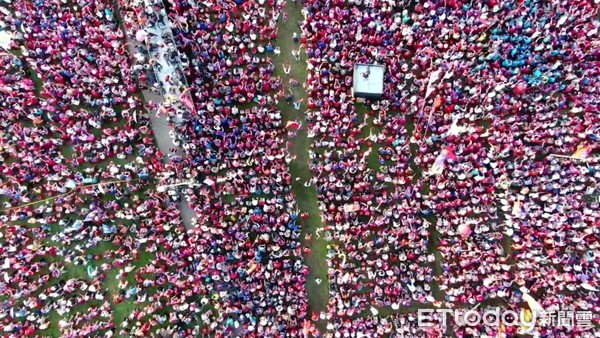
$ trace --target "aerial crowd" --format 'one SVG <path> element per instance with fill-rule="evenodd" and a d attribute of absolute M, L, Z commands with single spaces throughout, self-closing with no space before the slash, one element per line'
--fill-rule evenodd
<path fill-rule="evenodd" d="M 594 1 L 486 1 L 278 0 L 195 1 L 28 0 L 0 3 L 0 32 L 10 32 L 12 40 L 0 53 L 0 331 L 7 337 L 41 336 L 282 337 L 442 337 L 451 329 L 457 337 L 513 337 L 520 326 L 443 326 L 438 315 L 432 327 L 419 327 L 416 308 L 471 308 L 490 305 L 531 312 L 531 298 L 547 311 L 569 310 L 594 314 L 569 324 L 535 328 L 544 337 L 591 337 L 598 333 L 600 285 L 599 209 L 600 63 L 598 8 Z M 301 183 L 317 192 L 322 227 L 316 235 L 326 239 L 329 295 L 327 310 L 318 314 L 309 307 L 307 285 L 313 285 L 305 258 L 312 251 L 303 230 L 307 213 L 299 208 L 292 186 L 290 145 L 295 141 L 285 118 L 285 109 L 299 109 L 306 120 L 294 127 L 308 134 L 311 180 Z M 352 90 L 353 66 L 359 62 L 385 65 L 384 97 L 359 103 Z M 275 75 L 281 40 L 278 29 L 282 24 L 295 26 L 293 59 L 281 78 Z M 166 117 L 175 148 L 160 152 L 150 121 L 151 115 Z M 178 208 L 183 199 L 195 210 L 194 228 L 185 228 Z M 290 67 L 308 74 L 305 84 L 289 77 Z M 145 101 L 142 89 L 157 92 L 164 102 Z M 287 11 L 302 10 L 303 22 L 288 21 Z M 307 101 L 293 95 L 289 88 L 302 85 Z M 326 333 L 318 327 L 321 319 L 327 322 Z M 169 37 L 155 34 L 170 29 Z"/>

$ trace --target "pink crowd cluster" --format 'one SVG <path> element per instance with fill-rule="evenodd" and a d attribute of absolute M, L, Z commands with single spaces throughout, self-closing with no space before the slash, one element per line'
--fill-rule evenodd
<path fill-rule="evenodd" d="M 600 114 L 597 6 L 591 1 L 508 1 L 304 0 L 301 7 L 305 18 L 299 39 L 307 55 L 293 51 L 297 67 L 308 67 L 306 114 L 310 167 L 319 199 L 324 228 L 317 234 L 328 240 L 329 296 L 327 313 L 309 313 L 305 257 L 311 250 L 301 244 L 300 212 L 293 191 L 288 137 L 301 125 L 286 126 L 280 108 L 296 100 L 275 72 L 277 24 L 287 18 L 282 0 L 189 1 L 181 0 L 118 2 L 118 9 L 108 0 L 29 0 L 0 4 L 0 21 L 14 39 L 0 57 L 0 330 L 7 337 L 41 336 L 57 329 L 63 336 L 274 337 L 317 335 L 316 320 L 327 319 L 327 337 L 439 337 L 448 334 L 436 316 L 434 327 L 419 327 L 414 308 L 500 306 L 506 309 L 533 309 L 532 298 L 547 311 L 567 310 L 592 312 L 588 325 L 554 325 L 535 329 L 543 337 L 589 336 L 597 334 L 599 297 L 599 160 Z M 384 97 L 359 103 L 352 90 L 353 66 L 360 62 L 386 65 Z M 164 155 L 156 147 L 148 113 L 167 116 L 177 148 Z M 184 79 L 151 79 L 163 67 L 156 62 L 162 50 L 181 56 Z M 520 327 L 451 326 L 457 337 L 514 336 Z M 194 229 L 186 231 L 181 223 L 177 194 L 188 200 L 197 217 Z M 164 102 L 144 106 L 138 89 L 168 86 Z M 175 40 L 156 45 L 151 33 L 156 25 L 172 31 Z M 156 186 L 190 182 L 164 192 Z"/>
<path fill-rule="evenodd" d="M 188 244 L 176 204 L 165 194 L 156 192 L 156 178 L 174 170 L 162 162 L 162 156 L 156 147 L 143 104 L 137 97 L 123 32 L 119 27 L 111 1 L 81 1 L 68 3 L 50 0 L 46 1 L 25 1 L 3 4 L 0 18 L 14 38 L 10 47 L 0 55 L 1 124 L 0 151 L 0 195 L 2 204 L 0 218 L 0 300 L 0 330 L 5 337 L 21 337 L 47 335 L 52 331 L 67 337 L 98 336 L 143 336 L 152 331 L 170 336 L 193 335 L 192 314 L 185 312 L 179 302 L 184 288 L 176 281 L 193 263 L 181 260 L 182 251 Z M 135 303 L 138 310 L 132 313 L 121 309 Z"/>
<path fill-rule="evenodd" d="M 447 1 L 308 1 L 304 2 L 305 18 L 302 39 L 308 58 L 309 75 L 307 80 L 309 136 L 313 137 L 311 164 L 329 237 L 332 242 L 328 257 L 330 280 L 329 331 L 342 338 L 367 333 L 382 337 L 381 329 L 369 316 L 371 305 L 397 310 L 405 306 L 473 307 L 482 304 L 501 304 L 508 309 L 526 307 L 523 294 L 533 295 L 546 310 L 598 311 L 598 215 L 597 188 L 600 178 L 597 156 L 600 121 L 597 87 L 599 56 L 595 41 L 598 35 L 597 12 L 592 2 L 488 1 L 479 2 Z M 386 65 L 385 88 L 383 99 L 359 104 L 352 91 L 353 66 L 357 63 L 376 63 Z M 482 327 L 456 329 L 458 336 L 514 334 L 518 328 Z M 539 329 L 544 336 L 561 336 L 568 332 L 590 332 L 591 326 L 571 328 L 559 326 Z M 435 263 L 435 252 L 439 251 L 439 268 Z"/>

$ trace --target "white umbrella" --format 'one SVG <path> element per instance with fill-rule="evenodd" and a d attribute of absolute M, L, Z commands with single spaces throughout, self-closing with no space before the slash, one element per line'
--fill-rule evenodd
<path fill-rule="evenodd" d="M 136 32 L 136 39 L 138 42 L 142 42 L 146 40 L 147 36 L 148 35 L 146 31 L 142 29 L 141 29 Z"/>

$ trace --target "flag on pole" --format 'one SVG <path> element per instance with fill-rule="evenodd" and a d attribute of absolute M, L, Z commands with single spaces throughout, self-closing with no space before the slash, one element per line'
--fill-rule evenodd
<path fill-rule="evenodd" d="M 441 105 L 443 101 L 441 96 L 437 95 L 434 101 L 434 109 L 436 109 Z"/>
<path fill-rule="evenodd" d="M 441 69 L 435 70 L 437 71 L 432 72 L 429 78 L 425 98 L 427 98 L 430 96 L 434 89 L 434 87 L 433 85 L 438 81 L 440 77 Z"/>
<path fill-rule="evenodd" d="M 522 288 L 519 290 L 524 293 L 523 294 L 522 299 L 526 302 L 533 313 L 538 314 L 544 311 L 544 309 L 542 305 L 534 298 Z"/>
<path fill-rule="evenodd" d="M 99 185 L 98 183 L 98 189 L 100 193 L 104 195 L 105 193 L 106 195 L 106 193 L 102 186 L 103 184 L 104 183 L 100 183 Z"/>
<path fill-rule="evenodd" d="M 427 124 L 429 125 L 431 122 L 433 115 L 433 114 L 438 107 L 442 104 L 442 97 L 438 95 L 437 95 L 434 101 L 433 106 L 429 115 Z"/>
<path fill-rule="evenodd" d="M 71 179 L 66 182 L 65 187 L 69 188 L 70 189 L 75 189 L 77 185 L 77 183 L 73 180 Z"/>
<path fill-rule="evenodd" d="M 579 145 L 577 149 L 572 155 L 573 158 L 582 159 L 584 159 L 588 157 L 592 150 L 592 147 L 590 146 Z"/>
<path fill-rule="evenodd" d="M 531 310 L 522 308 L 521 310 L 520 317 L 522 323 L 518 331 L 519 334 L 525 334 L 532 330 L 535 324 L 534 320 L 535 318 L 533 313 Z"/>
<path fill-rule="evenodd" d="M 439 155 L 437 157 L 431 169 L 430 170 L 429 174 L 438 175 L 440 175 L 445 169 L 445 162 L 449 159 L 456 160 L 457 158 L 453 151 L 451 147 L 446 147 L 448 148 L 443 149 Z"/>
<path fill-rule="evenodd" d="M 498 332 L 498 338 L 505 338 L 506 336 L 506 326 L 502 323 L 501 322 Z"/>

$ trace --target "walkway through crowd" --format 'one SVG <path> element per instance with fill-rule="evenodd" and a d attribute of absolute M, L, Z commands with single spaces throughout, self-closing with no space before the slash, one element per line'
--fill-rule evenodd
<path fill-rule="evenodd" d="M 165 99 L 169 96 L 180 94 L 176 86 L 170 86 L 168 77 L 171 77 L 176 70 L 183 67 L 179 59 L 172 62 L 166 59 L 170 53 L 165 49 L 169 47 L 164 43 L 162 36 L 170 36 L 172 39 L 172 33 L 166 17 L 163 17 L 164 24 L 156 25 L 151 32 L 157 45 L 164 46 L 155 51 L 157 58 L 152 62 L 148 62 L 155 67 L 149 71 L 155 74 L 157 82 L 167 84 L 164 88 L 142 90 L 143 97 L 146 102 L 154 102 L 159 110 L 148 112 L 151 125 L 159 150 L 164 154 L 163 159 L 166 163 L 170 163 L 171 159 L 169 155 L 172 149 L 176 150 L 176 155 L 182 155 L 183 151 L 180 147 L 174 143 L 174 136 L 171 135 L 167 114 L 160 114 L 160 111 L 165 103 Z M 179 208 L 183 223 L 188 230 L 195 228 L 195 214 L 188 201 L 181 195 L 179 203 Z M 130 39 L 128 39 L 128 49 L 132 56 L 140 54 L 139 47 L 144 47 L 141 42 Z M 115 2 L 115 8 L 118 8 L 118 2 Z M 185 81 L 185 77 L 182 77 L 181 81 Z"/>
<path fill-rule="evenodd" d="M 301 126 L 298 131 L 291 135 L 289 150 L 293 158 L 289 165 L 290 171 L 294 179 L 292 188 L 301 212 L 309 213 L 301 222 L 303 233 L 304 245 L 309 247 L 310 251 L 305 258 L 306 265 L 311 269 L 307 281 L 307 287 L 310 309 L 314 313 L 321 317 L 317 326 L 322 333 L 326 332 L 327 322 L 325 318 L 329 296 L 328 268 L 326 258 L 328 247 L 328 243 L 321 232 L 323 225 L 318 203 L 317 192 L 308 166 L 311 140 L 308 136 L 305 122 L 306 92 L 304 85 L 306 81 L 306 57 L 299 40 L 301 33 L 300 24 L 304 19 L 301 12 L 302 6 L 298 1 L 288 0 L 286 7 L 287 18 L 280 19 L 278 26 L 278 38 L 277 45 L 280 49 L 280 54 L 275 54 L 274 61 L 276 68 L 276 76 L 281 77 L 287 89 L 287 93 L 291 93 L 294 99 L 289 102 L 281 101 L 279 107 L 286 122 L 298 122 Z M 293 55 L 300 51 L 300 62 Z M 294 106 L 293 102 L 299 102 L 299 110 Z"/>

